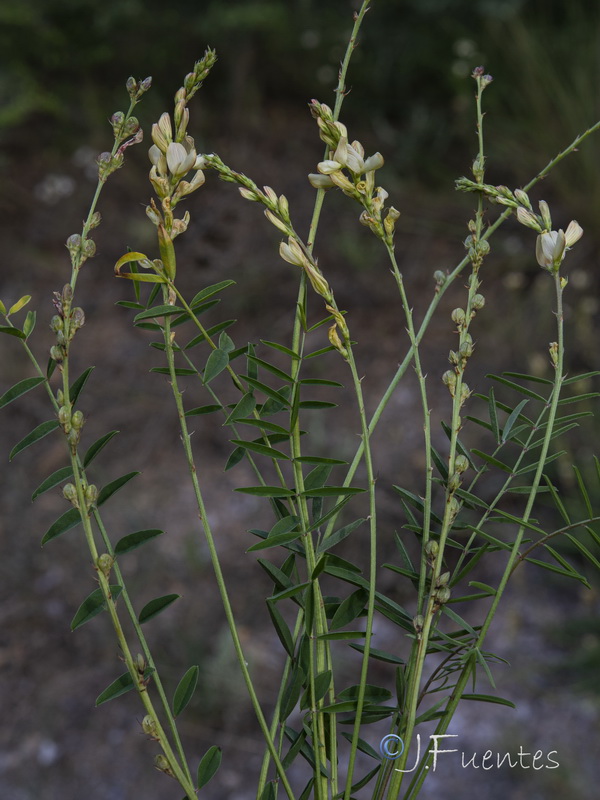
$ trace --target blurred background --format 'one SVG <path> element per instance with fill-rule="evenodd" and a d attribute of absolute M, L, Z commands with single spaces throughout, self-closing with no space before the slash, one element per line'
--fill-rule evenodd
<path fill-rule="evenodd" d="M 307 231 L 314 194 L 306 179 L 324 151 L 306 105 L 313 97 L 333 105 L 337 73 L 358 4 L 347 0 L 194 1 L 176 0 L 4 0 L 0 5 L 0 222 L 2 245 L 0 296 L 7 305 L 27 293 L 39 315 L 33 346 L 42 364 L 51 341 L 52 295 L 70 276 L 64 241 L 80 228 L 95 187 L 95 157 L 111 147 L 110 115 L 126 108 L 125 79 L 153 75 L 153 87 L 137 110 L 147 138 L 142 146 L 128 149 L 125 167 L 111 178 L 99 202 L 104 224 L 95 232 L 98 254 L 82 271 L 77 294 L 88 321 L 75 343 L 75 373 L 96 365 L 82 401 L 87 445 L 110 429 L 121 430 L 96 464 L 92 478 L 100 485 L 133 469 L 143 473 L 104 508 L 113 541 L 134 530 L 157 527 L 168 533 L 122 562 L 137 609 L 157 595 L 175 592 L 183 597 L 147 630 L 170 692 L 191 663 L 200 665 L 200 687 L 181 724 L 192 763 L 213 743 L 223 747 L 223 767 L 202 796 L 222 800 L 250 798 L 263 749 L 231 649 L 186 477 L 167 384 L 149 369 L 161 363 L 149 334 L 131 327 L 131 314 L 113 305 L 133 292 L 112 277 L 114 261 L 127 249 L 152 249 L 155 232 L 143 213 L 150 193 L 147 153 L 150 125 L 172 105 L 172 96 L 207 44 L 217 49 L 219 61 L 192 105 L 190 129 L 199 151 L 218 152 L 227 164 L 288 196 L 298 231 Z M 473 68 L 482 63 L 495 79 L 484 95 L 489 182 L 520 187 L 600 116 L 600 5 L 578 0 L 407 0 L 395 3 L 374 0 L 352 61 L 342 119 L 369 154 L 380 149 L 387 162 L 378 177 L 401 213 L 396 248 L 417 320 L 432 296 L 434 269 L 451 269 L 461 258 L 474 198 L 454 193 L 454 179 L 468 173 L 476 151 Z M 58 489 L 30 502 L 32 492 L 47 475 L 65 464 L 62 440 L 50 438 L 6 463 L 11 447 L 50 414 L 43 393 L 35 392 L 1 411 L 0 457 L 6 459 L 0 494 L 0 704 L 0 796 L 9 800 L 76 800 L 177 799 L 177 788 L 151 768 L 155 747 L 140 733 L 141 708 L 130 694 L 95 710 L 94 699 L 122 670 L 107 622 L 102 616 L 71 635 L 68 622 L 93 586 L 93 571 L 77 529 L 40 549 L 41 536 L 66 507 Z M 592 591 L 529 567 L 518 572 L 489 647 L 512 663 L 497 669 L 498 692 L 517 703 L 517 710 L 468 707 L 453 725 L 465 750 L 557 750 L 561 769 L 481 771 L 446 762 L 424 793 L 496 800 L 566 796 L 589 800 L 597 796 L 600 640 L 598 574 L 589 573 Z M 288 345 L 296 279 L 277 257 L 278 235 L 236 191 L 207 174 L 207 184 L 187 201 L 193 224 L 178 242 L 180 284 L 189 293 L 228 277 L 239 284 L 224 297 L 236 346 L 265 337 Z M 548 377 L 547 343 L 554 338 L 552 284 L 534 261 L 534 234 L 509 220 L 493 239 L 482 288 L 488 303 L 473 325 L 478 347 L 468 384 L 486 392 L 485 373 L 509 368 Z M 357 222 L 358 209 L 342 196 L 329 194 L 316 251 L 341 306 L 348 309 L 372 408 L 407 346 L 385 259 L 374 237 Z M 268 514 L 261 504 L 231 491 L 250 479 L 243 466 L 222 474 L 231 446 L 221 428 L 198 416 L 195 439 L 214 526 L 250 664 L 267 709 L 274 696 L 281 654 L 264 606 L 271 586 L 243 553 Z M 557 228 L 577 218 L 586 234 L 568 258 L 567 318 L 570 374 L 599 369 L 600 136 L 596 133 L 532 192 L 532 200 L 547 199 Z M 419 492 L 420 440 L 417 391 L 409 378 L 393 402 L 376 438 L 383 524 L 393 533 L 405 520 L 390 487 L 393 482 Z M 445 298 L 423 354 L 438 419 L 449 412 L 440 380 L 453 339 L 449 312 L 465 298 L 459 284 Z M 600 431 L 593 418 L 561 444 L 569 452 L 555 464 L 555 479 L 574 514 L 578 503 L 569 458 L 590 476 Z M 352 411 L 338 410 L 335 425 L 316 417 L 308 435 L 323 446 L 352 451 L 357 424 Z M 0 338 L 0 394 L 30 373 L 15 339 Z M 382 561 L 395 559 L 391 536 L 382 542 Z M 191 382 L 187 402 L 208 402 Z M 393 573 L 381 572 L 383 590 L 395 585 Z M 412 600 L 400 587 L 397 602 Z"/>

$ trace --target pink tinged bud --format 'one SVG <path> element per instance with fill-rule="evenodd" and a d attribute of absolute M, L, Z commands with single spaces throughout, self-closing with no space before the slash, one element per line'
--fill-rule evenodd
<path fill-rule="evenodd" d="M 536 216 L 530 211 L 520 206 L 517 209 L 517 218 L 520 223 L 537 231 L 542 234 L 542 229 Z"/>
<path fill-rule="evenodd" d="M 583 230 L 579 224 L 573 219 L 569 224 L 565 233 L 566 248 L 571 248 L 581 237 L 583 234 Z"/>
<path fill-rule="evenodd" d="M 242 197 L 250 201 L 258 201 L 258 197 L 255 192 L 251 190 L 244 187 L 239 187 L 239 191 Z"/>
<path fill-rule="evenodd" d="M 308 263 L 305 255 L 301 248 L 298 244 L 292 237 L 288 237 L 288 243 L 282 242 L 279 249 L 280 256 L 287 262 L 304 268 Z"/>
<path fill-rule="evenodd" d="M 264 193 L 271 203 L 276 207 L 278 203 L 278 198 L 276 192 L 272 188 L 268 186 L 264 186 L 263 189 Z"/>
<path fill-rule="evenodd" d="M 324 174 L 319 174 L 312 173 L 308 175 L 308 179 L 313 188 L 318 189 L 328 189 L 333 187 L 334 183 L 328 175 Z"/>
<path fill-rule="evenodd" d="M 319 172 L 324 175 L 329 175 L 342 169 L 343 165 L 342 163 L 336 160 L 326 160 L 321 162 L 317 165 Z"/>
<path fill-rule="evenodd" d="M 289 229 L 287 225 L 267 208 L 264 212 L 268 220 L 277 228 L 282 232 L 287 235 L 289 234 Z"/>
<path fill-rule="evenodd" d="M 381 168 L 384 164 L 384 159 L 382 155 L 378 152 L 366 158 L 364 164 L 364 168 L 365 172 L 369 172 L 374 171 Z"/>

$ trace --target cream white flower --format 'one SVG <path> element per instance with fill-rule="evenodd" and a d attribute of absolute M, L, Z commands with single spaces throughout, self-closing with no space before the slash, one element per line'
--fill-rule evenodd
<path fill-rule="evenodd" d="M 190 137 L 186 137 L 182 143 L 171 142 L 167 147 L 166 158 L 167 164 L 170 171 L 175 178 L 182 177 L 188 173 L 195 165 L 197 157 L 193 141 Z"/>
<path fill-rule="evenodd" d="M 562 230 L 545 232 L 539 235 L 536 242 L 536 259 L 541 267 L 551 270 L 558 270 L 565 254 L 566 250 L 573 246 L 583 235 L 583 230 L 579 224 L 574 220 L 569 223 L 566 233 Z"/>

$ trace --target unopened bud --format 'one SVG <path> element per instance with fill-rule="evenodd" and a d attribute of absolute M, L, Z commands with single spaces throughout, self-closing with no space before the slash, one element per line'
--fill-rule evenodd
<path fill-rule="evenodd" d="M 88 505 L 93 505 L 96 503 L 99 493 L 97 486 L 93 484 L 91 484 L 86 487 L 85 494 Z"/>
<path fill-rule="evenodd" d="M 450 577 L 450 573 L 451 572 L 447 571 L 440 575 L 437 581 L 437 586 L 440 587 L 446 586 L 448 584 Z"/>
<path fill-rule="evenodd" d="M 64 427 L 68 424 L 70 425 L 71 416 L 68 407 L 63 405 L 59 408 L 58 415 L 58 420 L 60 424 Z"/>
<path fill-rule="evenodd" d="M 64 498 L 71 502 L 75 506 L 77 506 L 77 491 L 75 485 L 71 483 L 67 483 L 63 488 L 63 494 Z"/>
<path fill-rule="evenodd" d="M 141 653 L 137 653 L 135 661 L 136 668 L 140 675 L 143 675 L 146 669 L 146 661 L 144 657 Z"/>
<path fill-rule="evenodd" d="M 108 578 L 112 569 L 114 562 L 114 558 L 107 553 L 104 553 L 99 556 L 96 561 L 96 565 L 99 571 L 103 573 L 106 578 Z"/>
<path fill-rule="evenodd" d="M 447 603 L 450 599 L 451 595 L 451 591 L 448 586 L 444 586 L 437 590 L 435 596 L 435 600 L 438 605 L 443 605 Z"/>
<path fill-rule="evenodd" d="M 413 626 L 417 634 L 421 633 L 423 629 L 424 623 L 424 619 L 423 615 L 418 614 L 413 619 Z"/>
<path fill-rule="evenodd" d="M 433 276 L 439 288 L 445 283 L 447 279 L 447 275 L 444 271 L 440 270 L 436 270 Z"/>
<path fill-rule="evenodd" d="M 96 228 L 100 225 L 101 221 L 101 216 L 100 212 L 96 211 L 92 216 L 89 223 L 89 228 L 92 229 Z"/>
<path fill-rule="evenodd" d="M 143 719 L 141 724 L 143 731 L 145 734 L 154 738 L 157 736 L 157 730 L 156 723 L 152 716 L 146 715 Z"/>
<path fill-rule="evenodd" d="M 53 332 L 57 333 L 63 330 L 64 324 L 62 319 L 59 315 L 54 315 L 51 319 L 50 323 L 50 327 Z"/>
<path fill-rule="evenodd" d="M 433 561 L 437 557 L 439 550 L 439 543 L 435 540 L 431 539 L 426 543 L 425 551 L 427 558 Z"/>
<path fill-rule="evenodd" d="M 475 312 L 483 308 L 485 304 L 485 299 L 483 295 L 479 294 L 475 294 L 472 299 L 471 303 L 471 307 Z"/>
<path fill-rule="evenodd" d="M 159 771 L 163 772 L 168 775 L 172 776 L 173 774 L 168 760 L 165 755 L 161 754 L 155 756 L 154 761 L 155 766 Z"/>
<path fill-rule="evenodd" d="M 56 345 L 55 345 L 50 348 L 50 357 L 58 363 L 62 362 L 65 354 L 63 349 Z"/>
<path fill-rule="evenodd" d="M 74 412 L 71 418 L 71 424 L 74 429 L 80 430 L 83 426 L 85 422 L 84 416 L 82 412 L 78 410 Z"/>
<path fill-rule="evenodd" d="M 461 473 L 465 472 L 469 468 L 470 464 L 468 459 L 464 454 L 460 454 L 455 457 L 454 466 L 456 472 Z"/>
<path fill-rule="evenodd" d="M 452 313 L 451 316 L 452 321 L 455 322 L 458 326 L 462 326 L 465 323 L 466 317 L 464 310 L 461 308 L 455 308 Z"/>

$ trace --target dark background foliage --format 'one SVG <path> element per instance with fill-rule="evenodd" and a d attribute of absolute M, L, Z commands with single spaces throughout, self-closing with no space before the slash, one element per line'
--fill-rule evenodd
<path fill-rule="evenodd" d="M 200 150 L 218 151 L 230 165 L 286 193 L 298 219 L 308 220 L 313 195 L 305 179 L 323 153 L 305 104 L 313 97 L 330 104 L 355 5 L 347 0 L 273 0 L 238 2 L 178 0 L 4 0 L 0 6 L 0 231 L 3 241 L 0 296 L 8 303 L 29 292 L 39 312 L 39 354 L 49 343 L 50 294 L 67 279 L 66 237 L 78 229 L 92 193 L 95 155 L 110 147 L 108 117 L 125 105 L 124 79 L 152 75 L 155 83 L 138 111 L 146 134 L 207 44 L 218 49 L 219 62 L 192 106 L 191 131 Z M 380 178 L 401 213 L 397 250 L 417 315 L 432 293 L 432 272 L 458 262 L 473 200 L 453 193 L 453 179 L 468 172 L 475 148 L 472 68 L 482 63 L 495 79 L 485 95 L 489 181 L 520 186 L 600 116 L 600 6 L 581 0 L 404 0 L 373 0 L 352 64 L 343 119 L 369 153 L 380 149 L 387 161 Z M 119 535 L 144 527 L 167 527 L 169 541 L 126 566 L 138 607 L 155 595 L 180 591 L 182 602 L 151 634 L 171 687 L 192 662 L 202 666 L 199 694 L 182 727 L 190 752 L 199 755 L 212 743 L 224 746 L 224 768 L 208 797 L 245 799 L 261 750 L 221 619 L 205 548 L 199 542 L 166 387 L 144 374 L 157 363 L 156 354 L 113 303 L 129 290 L 112 279 L 112 266 L 126 246 L 153 247 L 153 230 L 142 212 L 149 195 L 145 145 L 129 150 L 126 166 L 110 180 L 100 205 L 104 221 L 97 233 L 98 255 L 82 272 L 79 289 L 88 322 L 78 341 L 79 369 L 98 364 L 84 404 L 89 442 L 113 427 L 124 432 L 98 468 L 97 483 L 143 467 L 143 487 L 106 510 Z M 3 473 L 0 578 L 4 723 L 0 727 L 0 795 L 16 800 L 88 797 L 92 800 L 171 799 L 175 788 L 151 770 L 151 746 L 137 732 L 133 697 L 93 711 L 93 699 L 120 669 L 108 627 L 101 618 L 72 636 L 67 623 L 92 584 L 92 571 L 75 532 L 41 551 L 38 540 L 65 506 L 59 494 L 28 505 L 34 486 L 63 463 L 62 441 L 19 456 Z M 445 774 L 444 791 L 466 798 L 594 798 L 598 775 L 589 742 L 597 733 L 598 595 L 530 571 L 518 577 L 492 646 L 514 663 L 499 676 L 499 689 L 519 703 L 516 717 L 465 712 L 458 722 L 466 744 L 494 740 L 497 749 L 543 740 L 546 750 L 559 747 L 564 768 L 551 773 Z M 277 235 L 257 224 L 257 210 L 209 174 L 207 185 L 191 198 L 192 228 L 181 240 L 182 283 L 191 291 L 230 276 L 241 284 L 232 295 L 236 345 L 263 335 L 266 319 L 271 337 L 287 343 L 287 311 L 295 291 L 276 255 Z M 550 286 L 533 259 L 533 234 L 510 221 L 494 240 L 483 287 L 488 303 L 477 332 L 478 374 L 470 382 L 483 391 L 484 372 L 506 366 L 544 374 L 552 325 Z M 375 394 L 384 386 L 385 372 L 406 350 L 382 255 L 343 197 L 328 196 L 318 257 L 360 334 L 361 360 Z M 599 136 L 562 164 L 533 198 L 548 200 L 559 227 L 576 217 L 586 234 L 569 258 L 570 290 L 567 310 L 572 370 L 598 369 Z M 268 626 L 263 600 L 268 588 L 242 554 L 262 509 L 233 495 L 220 470 L 230 448 L 226 437 L 199 423 L 206 483 L 247 651 L 264 697 L 273 691 L 279 652 Z M 419 403 L 410 384 L 399 396 L 381 433 L 380 486 L 396 482 L 418 491 L 419 441 L 413 422 Z M 3 411 L 0 455 L 49 414 L 41 394 Z M 450 309 L 462 301 L 458 286 L 423 355 L 434 386 L 451 342 Z M 0 393 L 28 374 L 13 340 L 0 339 Z M 589 472 L 599 428 L 592 423 L 571 441 L 569 454 Z M 392 531 L 403 523 L 391 497 L 382 516 Z M 574 477 L 558 462 L 557 479 L 567 494 Z M 326 422 L 312 434 L 326 442 Z"/>

